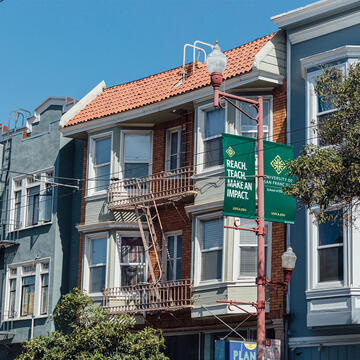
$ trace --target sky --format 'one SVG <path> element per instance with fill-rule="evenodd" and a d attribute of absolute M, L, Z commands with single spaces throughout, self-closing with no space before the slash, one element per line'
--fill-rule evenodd
<path fill-rule="evenodd" d="M 183 45 L 198 40 L 214 44 L 217 39 L 223 51 L 240 45 L 277 30 L 270 17 L 314 2 L 314 0 L 53 0 L 2 0 L 0 4 L 0 122 L 7 125 L 10 111 L 21 107 L 33 112 L 35 108 L 50 96 L 68 96 L 79 100 L 103 79 L 108 87 L 130 81 L 182 65 Z M 189 50 L 187 62 L 191 61 L 192 54 Z"/>

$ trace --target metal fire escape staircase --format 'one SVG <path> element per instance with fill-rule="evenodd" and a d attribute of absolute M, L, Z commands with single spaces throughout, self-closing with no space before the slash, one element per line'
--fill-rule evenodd
<path fill-rule="evenodd" d="M 177 306 L 179 296 L 186 293 L 187 303 L 189 297 L 188 293 L 174 282 L 165 286 L 166 276 L 165 265 L 162 260 L 165 258 L 170 259 L 170 256 L 158 207 L 165 204 L 173 204 L 177 201 L 186 197 L 193 196 L 195 193 L 192 177 L 193 173 L 193 167 L 184 167 L 179 169 L 155 174 L 143 177 L 120 180 L 113 182 L 109 185 L 108 198 L 108 206 L 109 210 L 130 210 L 135 212 L 136 219 L 140 232 L 151 279 L 151 289 L 145 303 L 165 304 L 169 308 Z M 141 304 L 142 310 L 147 311 L 148 305 Z M 106 289 L 104 293 L 105 297 L 107 291 L 112 289 Z M 119 296 L 122 289 L 116 292 Z M 178 286 L 179 290 L 173 290 Z M 188 279 L 186 285 L 190 284 Z M 163 252 L 161 249 L 162 243 Z"/>

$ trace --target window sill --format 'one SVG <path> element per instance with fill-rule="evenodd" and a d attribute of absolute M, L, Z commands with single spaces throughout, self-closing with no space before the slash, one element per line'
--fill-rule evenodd
<path fill-rule="evenodd" d="M 256 278 L 251 278 L 253 279 L 245 279 L 234 281 L 230 281 L 224 282 L 220 281 L 216 282 L 202 282 L 196 285 L 194 285 L 194 291 L 201 291 L 212 290 L 217 288 L 230 287 L 251 287 L 256 286 L 255 279 Z"/>
<path fill-rule="evenodd" d="M 36 320 L 39 319 L 44 319 L 49 317 L 49 315 L 47 314 L 43 315 L 39 315 L 34 317 L 30 316 L 18 317 L 12 318 L 8 318 L 4 319 L 4 322 L 21 321 L 32 320 L 32 319 Z"/>
<path fill-rule="evenodd" d="M 48 222 L 45 222 L 43 223 L 30 226 L 18 228 L 16 229 L 9 230 L 8 233 L 15 233 L 15 232 L 27 230 L 40 227 L 48 225 L 52 225 L 52 221 Z"/>
<path fill-rule="evenodd" d="M 224 173 L 224 166 L 217 166 L 208 169 L 202 170 L 193 176 L 194 179 L 197 180 L 201 180 L 202 178 L 206 178 L 210 176 L 212 176 L 219 175 Z"/>
<path fill-rule="evenodd" d="M 91 201 L 102 200 L 107 198 L 107 191 L 105 192 L 99 193 L 89 194 L 85 196 L 85 201 Z"/>

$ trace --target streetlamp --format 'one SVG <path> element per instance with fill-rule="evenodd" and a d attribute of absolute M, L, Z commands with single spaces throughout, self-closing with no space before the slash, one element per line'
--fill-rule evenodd
<path fill-rule="evenodd" d="M 265 234 L 264 213 L 264 173 L 263 142 L 263 99 L 260 95 L 256 101 L 220 91 L 220 88 L 223 78 L 222 74 L 225 70 L 227 61 L 217 42 L 212 51 L 208 56 L 206 61 L 214 92 L 214 97 L 213 104 L 215 108 L 222 107 L 220 100 L 223 99 L 257 123 L 257 141 L 258 163 L 257 172 L 258 184 L 257 193 L 258 191 L 257 224 L 256 228 L 252 229 L 236 226 L 235 228 L 240 230 L 253 231 L 257 234 L 258 239 L 257 256 L 257 276 L 256 280 L 257 288 L 257 303 L 250 303 L 230 301 L 217 301 L 220 302 L 227 302 L 229 306 L 233 305 L 241 309 L 237 304 L 254 306 L 257 310 L 257 359 L 265 360 L 265 289 L 266 285 L 279 285 L 284 287 L 287 294 L 288 284 L 292 271 L 295 265 L 296 257 L 290 246 L 282 257 L 285 278 L 285 282 L 273 282 L 268 280 L 265 275 L 265 243 L 264 238 Z M 249 104 L 256 109 L 257 113 L 256 118 L 247 113 L 231 100 L 239 101 Z"/>

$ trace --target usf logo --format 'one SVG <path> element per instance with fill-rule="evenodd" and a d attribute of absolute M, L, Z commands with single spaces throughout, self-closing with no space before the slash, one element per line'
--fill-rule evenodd
<path fill-rule="evenodd" d="M 226 152 L 231 159 L 235 154 L 235 152 L 231 146 L 229 146 L 226 151 Z"/>
<path fill-rule="evenodd" d="M 286 164 L 285 163 L 278 154 L 270 163 L 271 165 L 274 169 L 278 175 L 286 168 Z"/>

